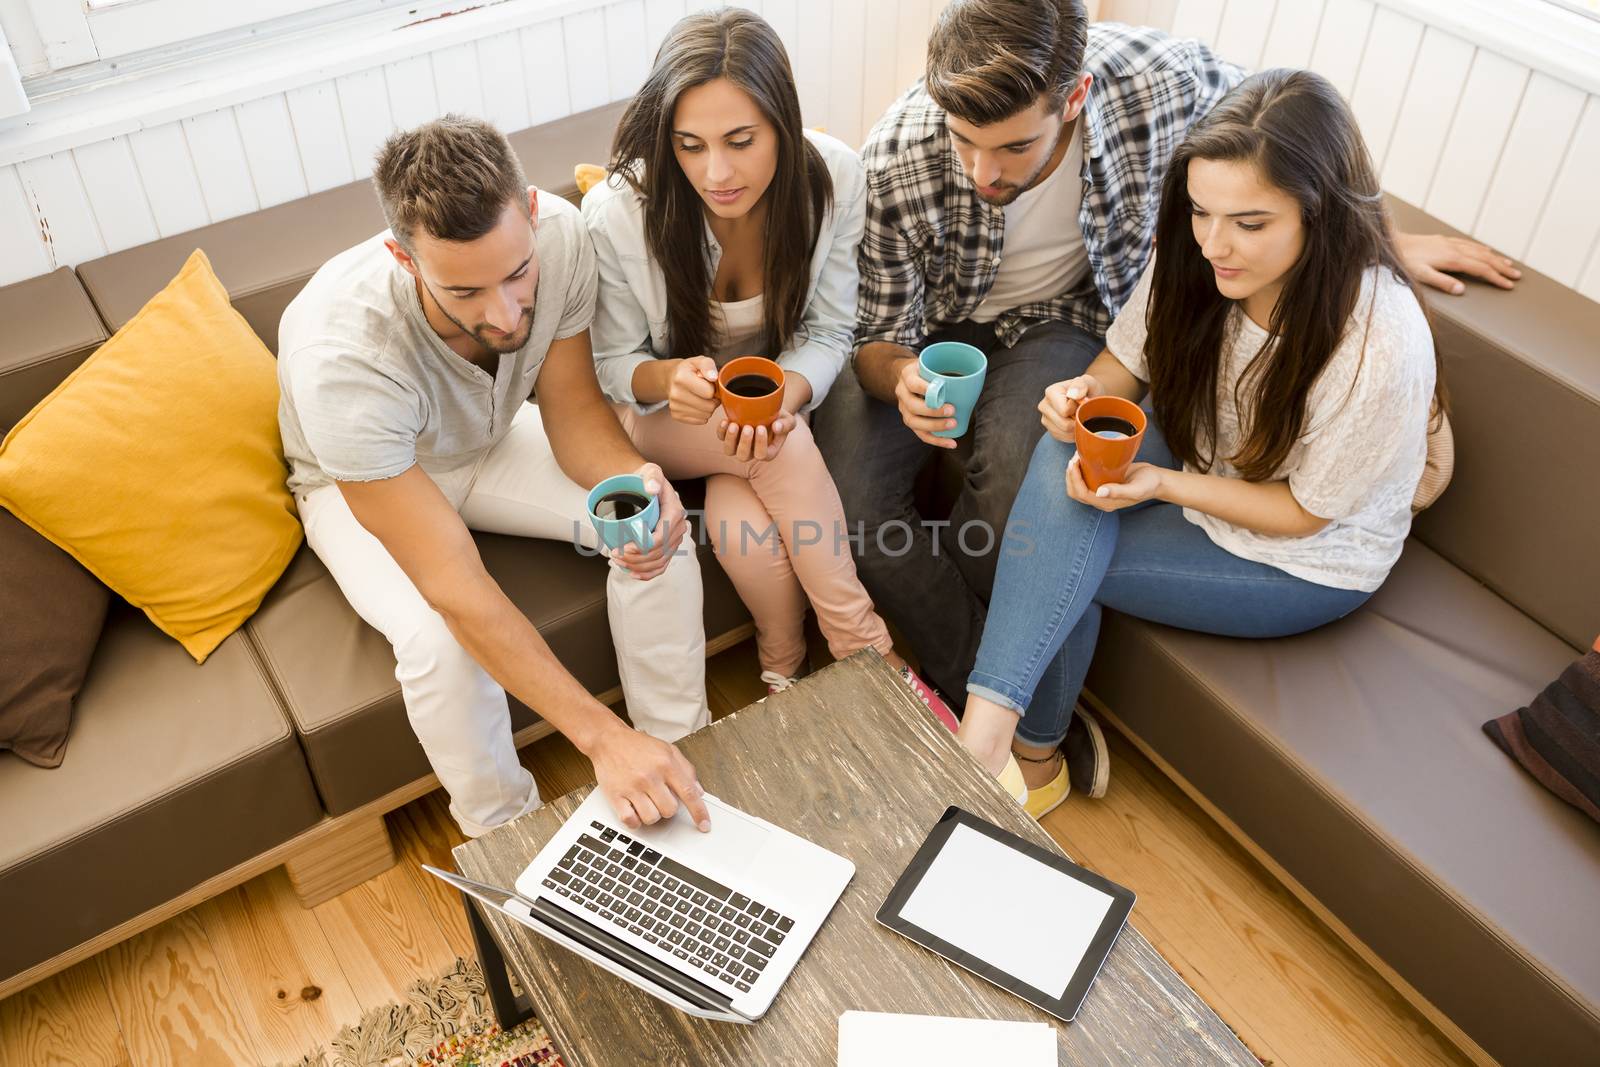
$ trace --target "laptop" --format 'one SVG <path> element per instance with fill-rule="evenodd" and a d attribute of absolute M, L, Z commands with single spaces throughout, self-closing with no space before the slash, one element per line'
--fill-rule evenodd
<path fill-rule="evenodd" d="M 672 819 L 636 830 L 625 829 L 600 791 L 594 789 L 516 880 L 514 892 L 424 865 L 425 869 L 464 892 L 676 1008 L 697 1017 L 736 1023 L 751 1023 L 763 1016 L 855 873 L 853 862 L 705 794 L 713 829 L 702 835 L 682 807 Z"/>

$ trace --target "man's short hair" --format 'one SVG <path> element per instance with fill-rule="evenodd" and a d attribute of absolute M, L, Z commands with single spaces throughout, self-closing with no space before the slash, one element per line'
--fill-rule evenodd
<path fill-rule="evenodd" d="M 1082 0 L 956 0 L 942 12 L 929 41 L 925 85 L 930 96 L 945 112 L 978 126 L 992 125 L 1031 107 L 1044 94 L 1053 110 L 1061 107 L 1081 71 L 1087 42 L 1088 20 Z"/>
<path fill-rule="evenodd" d="M 521 164 L 506 137 L 492 125 L 479 119 L 451 114 L 413 129 L 394 133 L 377 153 L 373 178 L 388 226 L 398 243 L 409 252 L 418 232 L 442 241 L 465 242 L 478 239 L 495 229 L 508 203 L 514 201 L 526 208 L 527 184 Z"/>

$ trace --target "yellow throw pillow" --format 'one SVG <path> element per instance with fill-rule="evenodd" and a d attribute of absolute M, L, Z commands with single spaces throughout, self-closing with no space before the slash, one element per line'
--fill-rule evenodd
<path fill-rule="evenodd" d="M 607 173 L 604 167 L 598 165 L 584 163 L 575 165 L 574 170 L 574 179 L 576 187 L 580 196 L 585 194 L 595 185 L 605 178 Z"/>
<path fill-rule="evenodd" d="M 277 418 L 278 391 L 273 357 L 230 304 L 205 255 L 198 249 L 168 286 L 13 428 L 0 445 L 0 504 L 65 551 L 181 643 L 199 663 L 253 613 L 295 553 L 302 536 L 287 483 Z"/>

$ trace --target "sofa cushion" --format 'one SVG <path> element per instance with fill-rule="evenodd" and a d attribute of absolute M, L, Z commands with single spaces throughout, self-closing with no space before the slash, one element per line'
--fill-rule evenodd
<path fill-rule="evenodd" d="M 1600 627 L 1600 553 L 1593 550 L 1600 525 L 1600 493 L 1593 490 L 1600 467 L 1600 358 L 1596 358 L 1596 338 L 1600 336 L 1600 305 L 1549 278 L 1527 269 L 1513 291 L 1471 282 L 1460 297 L 1427 290 L 1427 303 L 1451 398 L 1457 463 L 1450 489 L 1414 523 L 1414 535 L 1577 648 L 1586 647 Z M 1396 225 L 1407 231 L 1456 233 L 1417 209 L 1390 198 Z"/>
<path fill-rule="evenodd" d="M 8 917 L 0 944 L 0 976 L 10 976 L 63 952 L 298 834 L 321 819 L 321 808 L 294 735 L 242 634 L 224 641 L 202 667 L 140 615 L 122 607 L 111 613 L 77 707 L 72 741 L 62 766 L 47 771 L 15 760 L 0 761 L 0 811 L 6 812 L 0 842 L 0 914 Z"/>
<path fill-rule="evenodd" d="M 70 269 L 62 268 L 50 274 L 0 288 L 0 386 L 0 437 L 46 396 L 109 336 L 78 280 Z"/>
<path fill-rule="evenodd" d="M 1365 607 L 1320 631 L 1276 641 L 1233 640 L 1157 626 L 1109 611 L 1087 685 L 1123 722 L 1404 978 L 1494 1055 L 1510 1062 L 1579 1062 L 1600 1046 L 1600 924 L 1595 924 L 1595 887 L 1600 885 L 1600 834 L 1583 815 L 1551 795 L 1496 749 L 1480 730 L 1485 718 L 1520 703 L 1573 658 L 1568 646 L 1413 538 L 1387 582 Z"/>
<path fill-rule="evenodd" d="M 152 294 L 151 279 L 171 277 L 195 248 L 205 249 L 236 307 L 271 351 L 276 352 L 278 325 L 285 307 L 327 259 L 386 228 L 372 182 L 364 180 L 110 255 L 78 267 L 78 273 L 106 324 L 114 330 L 129 320 Z M 558 192 L 571 187 L 573 161 L 606 154 L 622 103 L 509 135 L 531 183 Z"/>
<path fill-rule="evenodd" d="M 1526 706 L 1484 723 L 1484 731 L 1497 745 L 1550 791 L 1600 823 L 1600 650 L 1593 650 L 1571 665 Z"/>
<path fill-rule="evenodd" d="M 397 664 L 385 638 L 358 617 L 314 552 L 305 546 L 247 628 L 288 707 L 328 812 L 344 813 L 432 772 L 411 730 L 394 672 Z M 486 566 L 517 607 L 527 614 L 559 660 L 592 693 L 608 691 L 619 683 L 607 614 L 605 561 L 581 557 L 566 543 L 479 533 L 474 535 Z M 700 548 L 706 634 L 709 640 L 748 621 L 748 614 L 708 547 Z M 514 732 L 539 721 L 536 714 L 512 697 L 509 701 Z M 700 482 L 679 486 L 687 508 L 699 508 Z"/>
<path fill-rule="evenodd" d="M 125 326 L 11 429 L 0 446 L 0 503 L 67 552 L 202 660 L 256 608 L 299 546 L 301 531 L 285 482 L 287 477 L 278 430 L 278 391 L 274 360 L 232 307 L 202 253 L 195 252 L 177 275 Z"/>
<path fill-rule="evenodd" d="M 60 765 L 70 730 L 72 708 L 96 648 L 110 601 L 110 591 L 69 556 L 6 511 L 0 509 L 0 603 L 14 607 L 0 616 L 0 749 L 10 749 L 27 762 L 44 768 Z"/>

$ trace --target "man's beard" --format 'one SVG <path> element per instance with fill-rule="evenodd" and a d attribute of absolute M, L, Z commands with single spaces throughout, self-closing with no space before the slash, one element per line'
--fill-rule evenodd
<path fill-rule="evenodd" d="M 472 337 L 488 351 L 498 354 L 508 354 L 516 352 L 527 344 L 531 335 L 531 325 L 535 307 L 525 308 L 519 325 L 511 334 L 489 333 L 492 328 L 485 324 L 475 327 L 470 327 L 452 315 L 435 296 L 434 302 L 440 313 L 459 329 Z"/>
<path fill-rule="evenodd" d="M 991 197 L 978 193 L 978 198 L 985 203 L 995 207 L 1005 207 L 1014 202 L 1025 190 L 1026 186 L 1002 185 L 1003 191 L 999 197 Z"/>
<path fill-rule="evenodd" d="M 1023 193 L 1034 187 L 1056 151 L 1061 139 L 1076 124 L 1062 125 L 1051 145 L 1049 151 L 1045 153 L 1044 160 L 1026 180 L 1019 184 L 1005 184 L 1000 187 L 1004 190 L 1000 198 L 990 198 L 977 194 L 980 199 L 994 207 L 1004 207 L 1012 203 Z"/>
<path fill-rule="evenodd" d="M 517 329 L 510 334 L 502 334 L 496 331 L 492 334 L 487 332 L 493 329 L 486 324 L 474 329 L 468 330 L 472 337 L 490 351 L 499 354 L 508 354 L 518 351 L 527 344 L 530 337 L 533 312 L 532 307 L 524 310 L 522 319 Z"/>

